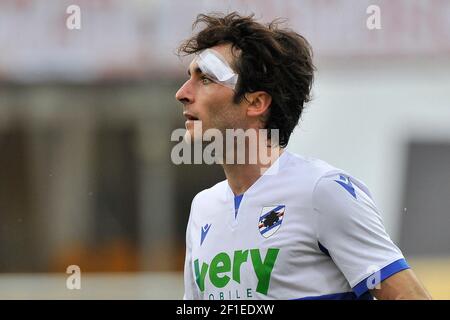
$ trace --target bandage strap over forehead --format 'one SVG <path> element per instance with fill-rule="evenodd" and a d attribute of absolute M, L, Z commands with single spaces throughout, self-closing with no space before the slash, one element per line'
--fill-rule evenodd
<path fill-rule="evenodd" d="M 204 74 L 209 76 L 214 81 L 225 86 L 235 89 L 238 79 L 238 75 L 234 72 L 225 59 L 219 53 L 214 50 L 210 49 L 206 49 L 199 54 L 197 58 L 197 63 L 199 67 Z"/>

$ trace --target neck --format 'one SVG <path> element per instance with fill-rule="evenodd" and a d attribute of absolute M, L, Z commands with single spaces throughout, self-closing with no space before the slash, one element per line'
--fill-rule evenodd
<path fill-rule="evenodd" d="M 238 195 L 242 194 L 250 188 L 264 173 L 281 155 L 284 151 L 284 149 L 279 147 L 269 147 L 267 151 L 267 157 L 270 159 L 270 163 L 264 162 L 264 164 L 258 156 L 257 164 L 222 164 L 229 185 L 234 194 Z"/>

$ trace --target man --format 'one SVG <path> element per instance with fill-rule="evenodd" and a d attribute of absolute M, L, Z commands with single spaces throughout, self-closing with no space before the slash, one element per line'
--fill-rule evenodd
<path fill-rule="evenodd" d="M 195 125 L 202 124 L 200 135 L 212 128 L 226 135 L 227 129 L 242 129 L 260 132 L 265 129 L 276 129 L 277 137 L 270 133 L 265 136 L 265 147 L 271 161 L 266 167 L 258 153 L 256 162 L 238 163 L 226 160 L 231 151 L 238 151 L 235 144 L 218 153 L 227 179 L 196 195 L 193 201 L 186 234 L 185 299 L 373 299 L 430 299 L 429 295 L 410 269 L 401 252 L 391 241 L 382 224 L 381 218 L 366 186 L 351 175 L 320 160 L 297 156 L 285 150 L 292 132 L 299 120 L 305 104 L 309 101 L 314 69 L 311 49 L 307 41 L 295 32 L 281 28 L 274 22 L 266 26 L 254 21 L 253 16 L 243 17 L 236 13 L 225 15 L 199 15 L 195 24 L 204 23 L 206 27 L 179 48 L 180 53 L 196 55 L 188 70 L 189 78 L 176 94 L 176 99 L 183 104 L 187 133 L 185 138 L 193 142 L 202 140 Z M 251 141 L 247 139 L 244 145 L 247 160 Z"/>

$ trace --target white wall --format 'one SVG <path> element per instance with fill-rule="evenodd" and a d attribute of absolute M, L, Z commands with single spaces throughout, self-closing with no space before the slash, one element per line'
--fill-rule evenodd
<path fill-rule="evenodd" d="M 365 182 L 371 191 L 380 210 L 387 229 L 394 241 L 398 240 L 401 216 L 414 208 L 405 208 L 402 202 L 406 165 L 407 143 L 412 140 L 441 141 L 450 141 L 450 59 L 428 59 L 399 58 L 384 61 L 376 60 L 319 62 L 317 76 L 314 88 L 314 98 L 305 114 L 299 128 L 295 131 L 289 146 L 291 151 L 320 158 L 351 173 Z"/>
<path fill-rule="evenodd" d="M 0 2 L 0 61 L 1 77 L 24 82 L 38 82 L 48 80 L 81 81 L 101 80 L 107 77 L 124 77 L 138 79 L 151 76 L 155 78 L 185 76 L 185 69 L 181 68 L 174 52 L 180 42 L 191 35 L 191 26 L 198 13 L 238 11 L 242 14 L 254 13 L 258 20 L 268 22 L 280 17 L 288 19 L 288 25 L 308 38 L 318 56 L 345 57 L 349 55 L 371 56 L 376 55 L 400 55 L 435 54 L 442 55 L 450 53 L 450 1 L 400 0 L 341 0 L 327 1 L 305 0 L 210 0 L 196 1 L 174 0 L 136 0 L 82 1 L 70 0 L 48 1 L 33 0 L 23 1 L 5 0 Z M 381 29 L 368 30 L 366 22 L 373 15 L 366 12 L 370 5 L 380 6 Z M 72 21 L 73 15 L 65 12 L 70 5 L 80 5 L 80 29 L 69 29 L 66 25 L 67 20 Z"/>

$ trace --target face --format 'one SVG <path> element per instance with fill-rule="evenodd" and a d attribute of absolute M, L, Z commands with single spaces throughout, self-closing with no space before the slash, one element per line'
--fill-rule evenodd
<path fill-rule="evenodd" d="M 188 72 L 189 78 L 178 91 L 175 98 L 183 104 L 183 113 L 186 119 L 185 125 L 190 135 L 186 136 L 196 139 L 202 139 L 194 135 L 194 123 L 199 124 L 197 121 L 201 121 L 203 134 L 205 130 L 212 128 L 218 129 L 224 133 L 226 128 L 243 128 L 243 123 L 246 113 L 243 105 L 233 103 L 234 90 L 228 87 L 212 81 L 208 75 L 203 74 L 199 67 L 195 58 L 190 64 Z M 231 45 L 226 44 L 217 46 L 210 48 L 221 54 L 227 61 L 230 66 L 234 58 L 231 49 Z"/>

